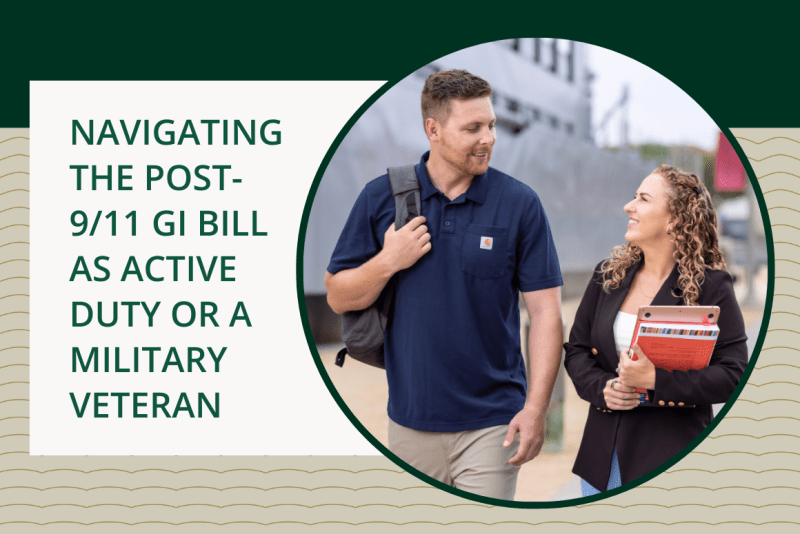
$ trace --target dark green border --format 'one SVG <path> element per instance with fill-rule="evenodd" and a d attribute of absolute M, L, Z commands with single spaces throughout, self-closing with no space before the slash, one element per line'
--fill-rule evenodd
<path fill-rule="evenodd" d="M 666 76 L 702 104 L 711 116 L 736 127 L 797 127 L 800 123 L 800 106 L 790 105 L 797 99 L 793 58 L 797 45 L 792 5 L 782 6 L 782 10 L 748 9 L 744 17 L 740 10 L 721 8 L 713 3 L 694 2 L 687 11 L 677 5 L 637 4 L 635 9 L 616 10 L 604 4 L 559 6 L 554 3 L 510 3 L 493 5 L 479 13 L 447 4 L 407 5 L 385 9 L 357 10 L 323 4 L 311 10 L 307 5 L 226 3 L 213 9 L 183 2 L 120 4 L 6 2 L 3 8 L 3 52 L 0 82 L 0 127 L 29 127 L 29 80 L 393 80 L 398 72 L 409 72 L 427 56 L 433 59 L 469 45 L 525 34 L 536 34 L 590 42 L 633 57 Z"/>
<path fill-rule="evenodd" d="M 752 355 L 743 376 L 731 397 L 705 430 L 681 452 L 657 469 L 631 482 L 609 491 L 602 492 L 594 496 L 554 502 L 519 502 L 483 497 L 448 486 L 417 470 L 392 453 L 369 432 L 354 415 L 339 394 L 324 367 L 311 332 L 305 300 L 303 280 L 303 260 L 306 234 L 311 208 L 323 175 L 331 159 L 348 132 L 370 106 L 399 81 L 436 58 L 432 58 L 399 77 L 393 77 L 364 103 L 343 127 L 326 154 L 313 181 L 305 205 L 298 237 L 297 260 L 297 282 L 298 302 L 307 342 L 316 365 L 327 388 L 346 416 L 365 438 L 383 454 L 403 469 L 429 484 L 456 496 L 491 505 L 519 508 L 557 508 L 586 504 L 617 495 L 642 484 L 669 469 L 693 450 L 712 432 L 727 413 L 745 386 L 757 362 L 768 328 L 773 301 L 775 265 L 773 237 L 768 212 L 759 183 L 746 155 L 729 129 L 718 125 L 731 143 L 744 166 L 758 202 L 764 226 L 768 257 L 768 287 L 761 327 Z M 457 48 L 446 53 L 451 53 L 461 49 Z"/>

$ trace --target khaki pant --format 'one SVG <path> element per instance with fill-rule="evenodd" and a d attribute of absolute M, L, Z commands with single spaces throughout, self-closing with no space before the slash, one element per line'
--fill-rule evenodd
<path fill-rule="evenodd" d="M 482 496 L 507 500 L 514 500 L 519 467 L 507 463 L 518 451 L 519 434 L 508 448 L 502 446 L 508 427 L 504 425 L 475 430 L 458 432 L 426 432 L 414 430 L 400 425 L 390 419 L 388 433 L 389 449 L 400 458 L 418 470 L 447 485 Z"/>

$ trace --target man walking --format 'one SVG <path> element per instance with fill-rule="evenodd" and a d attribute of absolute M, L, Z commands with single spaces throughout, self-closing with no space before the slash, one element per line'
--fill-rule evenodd
<path fill-rule="evenodd" d="M 562 337 L 560 303 L 561 274 L 546 216 L 536 193 L 524 184 L 488 166 L 497 137 L 489 83 L 461 69 L 436 73 L 427 78 L 422 94 L 422 116 L 431 147 L 415 168 L 419 182 L 423 213 L 399 230 L 394 229 L 395 205 L 387 174 L 369 183 L 359 196 L 338 242 L 325 277 L 329 305 L 338 313 L 366 308 L 376 300 L 393 275 L 399 280 L 385 346 L 386 369 L 389 388 L 389 449 L 413 467 L 446 484 L 484 496 L 510 500 L 514 497 L 519 466 L 537 456 L 543 444 L 546 413 L 560 361 Z M 520 347 L 519 291 L 531 318 L 529 349 L 531 373 L 526 388 L 526 370 Z"/>

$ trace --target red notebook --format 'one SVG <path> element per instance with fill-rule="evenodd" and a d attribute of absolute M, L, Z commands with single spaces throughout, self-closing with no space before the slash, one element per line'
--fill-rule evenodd
<path fill-rule="evenodd" d="M 719 333 L 719 327 L 714 324 L 650 322 L 646 321 L 638 321 L 631 345 L 638 344 L 642 351 L 653 363 L 657 367 L 670 371 L 699 369 L 707 367 Z"/>
<path fill-rule="evenodd" d="M 655 366 L 668 371 L 679 370 L 683 371 L 705 368 L 708 364 L 719 334 L 719 327 L 715 324 L 708 322 L 653 321 L 639 318 L 636 325 L 631 345 L 638 344 L 642 351 Z M 631 357 L 635 362 L 638 358 L 631 350 Z M 637 392 L 646 393 L 645 389 L 637 388 Z"/>

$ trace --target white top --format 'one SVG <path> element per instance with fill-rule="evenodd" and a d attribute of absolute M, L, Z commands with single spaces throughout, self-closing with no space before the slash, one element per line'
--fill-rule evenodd
<path fill-rule="evenodd" d="M 630 348 L 638 315 L 621 312 L 618 312 L 613 327 L 616 349 L 618 354 Z"/>

